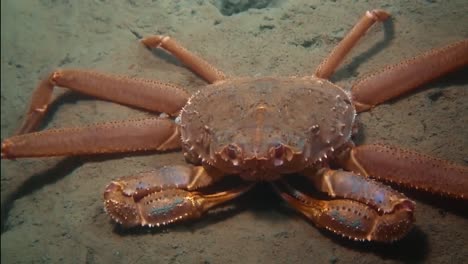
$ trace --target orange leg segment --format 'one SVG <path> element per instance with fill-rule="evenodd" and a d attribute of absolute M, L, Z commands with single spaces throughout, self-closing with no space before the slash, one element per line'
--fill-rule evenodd
<path fill-rule="evenodd" d="M 155 35 L 142 39 L 141 42 L 146 46 L 151 48 L 155 48 L 159 47 L 169 52 L 176 57 L 186 65 L 194 72 L 204 79 L 209 83 L 214 83 L 226 79 L 226 77 L 224 73 L 217 69 L 206 61 L 198 56 L 195 55 L 186 49 L 181 45 L 171 38 L 167 36 Z"/>
<path fill-rule="evenodd" d="M 344 166 L 348 169 L 364 175 L 406 186 L 436 193 L 443 194 L 458 198 L 468 199 L 468 167 L 455 164 L 450 162 L 425 155 L 416 152 L 379 144 L 374 144 L 370 145 L 362 145 L 352 149 L 349 157 Z"/>
<path fill-rule="evenodd" d="M 75 128 L 52 129 L 33 133 L 18 135 L 6 139 L 2 142 L 1 149 L 1 158 L 12 159 L 22 157 L 33 157 L 56 156 L 125 152 L 151 150 L 162 150 L 175 149 L 181 147 L 179 127 L 171 119 L 150 118 L 148 119 L 134 120 L 118 122 L 112 122 Z"/>
<path fill-rule="evenodd" d="M 331 76 L 338 67 L 348 53 L 365 34 L 370 27 L 376 22 L 381 21 L 385 21 L 390 15 L 382 10 L 374 10 L 370 11 L 367 11 L 350 31 L 321 63 L 316 70 L 315 75 L 320 78 L 327 79 Z"/>
<path fill-rule="evenodd" d="M 173 85 L 151 80 L 140 79 L 82 70 L 57 70 L 50 74 L 49 78 L 40 82 L 33 94 L 30 106 L 23 124 L 16 134 L 24 134 L 35 130 L 44 116 L 47 109 L 51 102 L 52 94 L 54 86 L 59 86 L 68 88 L 98 98 L 157 112 L 164 112 L 172 115 L 176 115 L 180 109 L 184 106 L 188 99 L 189 95 L 184 90 Z"/>
<path fill-rule="evenodd" d="M 420 55 L 397 64 L 389 66 L 358 81 L 352 86 L 352 96 L 354 105 L 359 112 L 368 110 L 376 105 L 397 97 L 402 94 L 406 93 L 431 80 L 462 67 L 468 65 L 468 39 L 466 39 L 441 48 L 431 50 Z"/>

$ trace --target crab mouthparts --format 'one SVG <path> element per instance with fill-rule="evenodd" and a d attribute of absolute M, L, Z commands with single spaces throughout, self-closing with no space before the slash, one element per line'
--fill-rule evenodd
<path fill-rule="evenodd" d="M 272 167 L 270 166 L 277 167 L 282 166 L 286 162 L 292 161 L 293 156 L 293 152 L 291 148 L 281 143 L 272 144 L 264 150 L 260 151 L 261 147 L 254 147 L 250 150 L 249 150 L 234 143 L 232 143 L 225 146 L 221 152 L 221 156 L 223 160 L 231 162 L 233 166 L 239 166 L 246 163 L 256 163 L 255 168 L 260 169 L 263 167 Z"/>

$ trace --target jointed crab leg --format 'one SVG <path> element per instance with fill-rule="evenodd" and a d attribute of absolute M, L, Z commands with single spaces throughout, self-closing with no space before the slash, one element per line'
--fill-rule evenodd
<path fill-rule="evenodd" d="M 133 120 L 118 122 L 111 122 L 76 128 L 53 129 L 44 131 L 14 136 L 6 139 L 2 142 L 1 151 L 1 158 L 11 159 L 21 157 L 33 157 L 75 155 L 99 153 L 106 153 L 125 152 L 149 150 L 165 150 L 179 148 L 181 143 L 180 138 L 179 127 L 171 119 L 155 118 L 147 118 L 149 119 Z"/>
<path fill-rule="evenodd" d="M 193 71 L 209 83 L 214 83 L 226 79 L 225 74 L 221 71 L 217 69 L 199 56 L 195 55 L 186 49 L 181 45 L 171 38 L 167 36 L 157 35 L 153 35 L 155 36 L 150 36 L 141 40 L 144 45 L 148 47 L 155 48 L 159 47 L 169 52 L 176 57 L 186 65 Z"/>
<path fill-rule="evenodd" d="M 323 169 L 314 173 L 302 173 L 310 179 L 316 189 L 325 193 L 334 198 L 342 198 L 351 199 L 375 208 L 377 211 L 385 213 L 390 213 L 403 203 L 411 203 L 411 201 L 404 195 L 377 181 L 356 174 L 351 172 L 340 170 Z"/>
<path fill-rule="evenodd" d="M 429 81 L 445 74 L 458 68 L 468 65 L 468 38 L 441 48 L 431 50 L 420 55 L 397 64 L 388 66 L 381 70 L 365 77 L 355 83 L 352 88 L 352 94 L 353 102 L 356 107 L 357 111 L 365 111 L 376 105 L 397 97 L 402 94 L 408 92 Z"/>
<path fill-rule="evenodd" d="M 416 152 L 379 144 L 373 144 L 371 145 L 363 145 L 353 148 L 350 152 L 348 160 L 343 164 L 346 169 L 355 171 L 364 175 L 414 188 L 447 195 L 468 200 L 468 167 L 455 164 L 448 161 L 421 154 Z"/>
<path fill-rule="evenodd" d="M 372 10 L 365 13 L 357 23 L 351 30 L 340 42 L 333 50 L 321 63 L 316 70 L 315 75 L 320 78 L 327 79 L 331 76 L 338 67 L 345 57 L 349 52 L 356 44 L 359 40 L 375 22 L 381 21 L 385 21 L 390 15 L 382 10 Z"/>
<path fill-rule="evenodd" d="M 224 176 L 221 172 L 200 167 L 176 166 L 168 166 L 152 172 L 129 177 L 124 177 L 116 180 L 107 186 L 104 195 L 105 208 L 108 214 L 117 222 L 126 227 L 139 226 L 137 225 L 159 226 L 181 220 L 191 219 L 199 217 L 213 207 L 226 202 L 235 198 L 249 190 L 254 184 L 243 185 L 235 189 L 211 194 L 204 194 L 193 190 L 209 185 Z"/>
<path fill-rule="evenodd" d="M 377 209 L 360 202 L 349 199 L 321 200 L 313 198 L 303 193 L 284 182 L 277 182 L 272 184 L 275 191 L 291 206 L 303 214 L 317 225 L 328 229 L 336 233 L 349 238 L 357 240 L 368 240 L 386 242 L 390 242 L 402 238 L 412 228 L 414 204 L 408 200 L 399 203 L 391 212 L 385 213 L 383 210 L 377 211 Z"/>
<path fill-rule="evenodd" d="M 178 165 L 174 165 L 170 166 L 165 166 L 155 170 L 144 172 L 134 175 L 126 176 L 113 180 L 106 189 L 116 189 L 116 187 L 111 185 L 117 185 L 124 195 L 131 196 L 137 200 L 153 192 L 160 191 L 166 189 L 177 188 L 192 191 L 209 186 L 222 179 L 225 175 L 220 171 L 211 167 L 206 168 L 202 166 Z"/>
<path fill-rule="evenodd" d="M 183 89 L 179 88 L 174 85 L 151 80 L 140 79 L 82 70 L 58 70 L 51 73 L 47 79 L 42 81 L 34 91 L 29 109 L 24 122 L 19 130 L 16 134 L 22 134 L 31 132 L 37 128 L 51 102 L 53 87 L 58 86 L 65 87 L 70 89 L 76 91 L 99 98 L 152 111 L 169 113 L 171 115 L 176 115 L 180 109 L 184 106 L 189 96 Z"/>

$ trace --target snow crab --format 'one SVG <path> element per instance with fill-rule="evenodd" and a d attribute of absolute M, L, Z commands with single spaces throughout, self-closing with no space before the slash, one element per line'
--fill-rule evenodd
<path fill-rule="evenodd" d="M 386 20 L 389 14 L 381 10 L 372 10 L 365 13 L 354 27 L 319 66 L 313 75 L 301 77 L 253 77 L 231 78 L 185 48 L 170 37 L 157 35 L 145 38 L 141 41 L 147 48 L 161 48 L 173 55 L 210 84 L 191 96 L 184 90 L 172 84 L 82 70 L 56 70 L 36 88 L 25 120 L 16 135 L 4 140 L 1 149 L 2 159 L 158 150 L 162 151 L 181 148 L 190 165 L 170 166 L 114 180 L 105 188 L 104 199 L 105 209 L 112 219 L 125 227 L 142 226 L 158 226 L 182 220 L 197 218 L 212 208 L 233 199 L 246 192 L 259 181 L 267 181 L 282 199 L 317 225 L 352 239 L 389 242 L 402 238 L 413 226 L 415 204 L 409 198 L 372 178 L 450 196 L 456 199 L 468 199 L 468 169 L 464 166 L 396 147 L 376 144 L 355 146 L 352 141 L 356 114 L 408 92 L 433 79 L 468 64 L 468 40 L 463 40 L 387 67 L 356 82 L 349 93 L 328 80 L 352 48 L 374 23 Z M 64 87 L 102 99 L 167 114 L 161 117 L 34 132 L 47 110 L 55 86 Z M 218 191 L 207 191 L 227 175 L 239 176 L 241 181 L 235 188 Z M 319 195 L 302 190 L 289 182 L 292 174 L 304 176 Z"/>

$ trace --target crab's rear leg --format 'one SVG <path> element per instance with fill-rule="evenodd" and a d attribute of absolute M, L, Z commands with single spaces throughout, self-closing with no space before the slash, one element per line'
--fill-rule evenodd
<path fill-rule="evenodd" d="M 370 176 L 385 181 L 391 182 L 408 187 L 446 195 L 457 198 L 468 199 L 468 167 L 408 150 L 401 149 L 396 147 L 379 144 L 373 144 L 369 145 L 361 145 L 350 150 L 349 156 L 342 161 L 343 167 L 361 174 L 364 176 Z"/>
<path fill-rule="evenodd" d="M 383 198 L 399 198 L 391 202 L 391 210 L 387 210 L 386 206 L 375 206 L 367 200 L 366 194 L 362 195 L 358 192 L 351 194 L 346 198 L 329 200 L 322 200 L 311 197 L 292 187 L 285 182 L 278 182 L 273 184 L 275 190 L 287 203 L 300 212 L 317 225 L 325 228 L 350 239 L 389 242 L 400 239 L 406 235 L 413 225 L 414 219 L 413 215 L 414 211 L 414 203 L 408 199 L 399 199 L 403 196 L 394 191 L 389 193 L 384 189 L 382 193 L 392 196 Z M 358 182 L 358 189 L 362 190 L 366 188 L 366 184 L 362 185 L 363 182 Z M 339 192 L 333 196 L 343 198 L 344 194 Z M 331 191 L 323 189 L 321 191 Z"/>
<path fill-rule="evenodd" d="M 315 72 L 315 76 L 320 78 L 327 79 L 331 76 L 341 63 L 345 57 L 350 51 L 365 34 L 370 27 L 376 22 L 381 21 L 385 21 L 390 15 L 386 12 L 382 10 L 372 10 L 366 12 L 351 30 L 340 42 L 332 51 L 321 63 L 318 67 Z"/>
<path fill-rule="evenodd" d="M 196 190 L 208 186 L 221 179 L 224 174 L 212 168 L 181 166 L 168 166 L 155 171 L 142 173 L 138 175 L 120 178 L 115 180 L 108 185 L 104 193 L 104 201 L 106 212 L 110 215 L 112 219 L 126 227 L 140 226 L 159 226 L 182 220 L 197 218 L 212 208 L 233 199 L 249 190 L 254 185 L 243 185 L 231 190 L 209 194 L 204 194 Z"/>
<path fill-rule="evenodd" d="M 468 65 L 468 38 L 441 48 L 431 50 L 413 58 L 404 61 L 398 64 L 388 66 L 381 70 L 365 77 L 356 82 L 353 86 L 351 92 L 354 105 L 358 111 L 366 111 L 377 105 L 406 93 L 431 80 L 462 67 Z"/>
<path fill-rule="evenodd" d="M 204 79 L 209 83 L 214 83 L 226 79 L 226 75 L 221 71 L 200 57 L 196 55 L 189 51 L 180 44 L 173 39 L 167 36 L 157 35 L 153 35 L 155 36 L 150 36 L 143 39 L 141 41 L 144 45 L 150 48 L 161 48 L 169 52 L 176 57 L 181 61 L 189 68 L 194 72 Z"/>
<path fill-rule="evenodd" d="M 78 92 L 102 99 L 152 111 L 159 112 L 164 112 L 171 115 L 176 115 L 185 104 L 189 97 L 188 93 L 172 84 L 164 83 L 158 81 L 134 78 L 91 71 L 71 69 L 57 70 L 51 73 L 49 77 L 39 83 L 33 94 L 28 112 L 22 125 L 16 134 L 22 134 L 34 131 L 40 123 L 52 101 L 52 93 L 55 86 L 65 87 Z"/>

